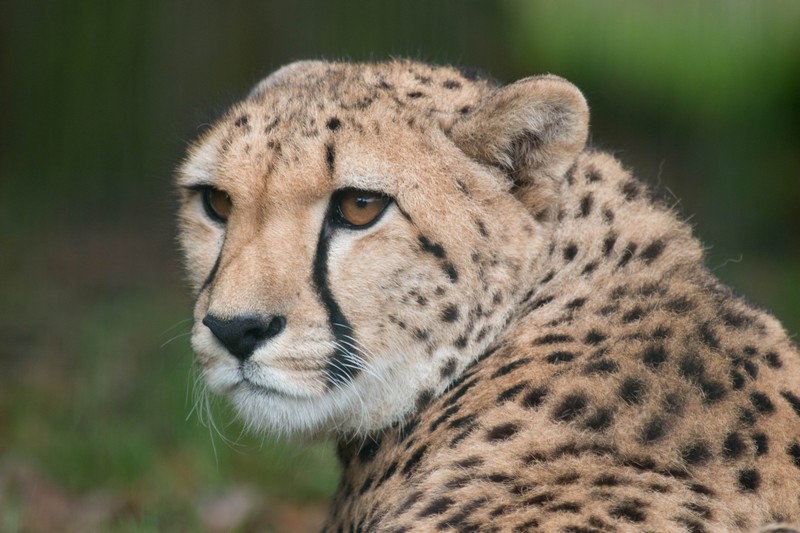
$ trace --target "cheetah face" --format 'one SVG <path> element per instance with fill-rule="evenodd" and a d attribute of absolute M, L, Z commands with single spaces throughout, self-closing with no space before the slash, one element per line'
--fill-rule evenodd
<path fill-rule="evenodd" d="M 496 341 L 526 292 L 545 238 L 550 204 L 561 176 L 585 140 L 586 112 L 581 95 L 567 83 L 553 78 L 528 80 L 518 95 L 463 78 L 453 69 L 398 62 L 377 65 L 297 64 L 285 68 L 265 80 L 197 142 L 177 175 L 181 192 L 180 239 L 196 299 L 191 343 L 210 389 L 229 396 L 241 416 L 252 426 L 279 432 L 309 434 L 332 431 L 353 435 L 381 429 L 405 416 L 420 401 L 438 394 L 473 360 Z M 521 124 L 518 115 L 531 106 L 537 107 Z M 430 82 L 420 86 L 420 73 Z"/>

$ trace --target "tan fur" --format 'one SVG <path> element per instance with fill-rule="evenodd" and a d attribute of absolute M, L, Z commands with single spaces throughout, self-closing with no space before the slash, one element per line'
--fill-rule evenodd
<path fill-rule="evenodd" d="M 344 474 L 325 530 L 636 531 L 754 531 L 771 524 L 800 522 L 800 358 L 776 319 L 733 296 L 703 268 L 701 247 L 684 225 L 609 155 L 585 150 L 589 111 L 578 89 L 554 75 L 529 78 L 501 88 L 449 67 L 395 61 L 375 64 L 304 62 L 287 66 L 263 81 L 194 145 L 177 178 L 182 188 L 181 241 L 196 299 L 192 344 L 211 390 L 229 395 L 241 416 L 255 428 L 300 435 L 329 435 L 338 440 Z M 286 329 L 264 342 L 247 358 L 235 359 L 202 322 L 207 313 L 230 319 L 247 314 L 285 317 Z M 394 200 L 374 225 L 359 230 L 335 225 L 331 200 L 344 187 L 380 192 Z M 234 207 L 226 225 L 210 221 L 194 188 L 203 184 L 228 192 Z"/>

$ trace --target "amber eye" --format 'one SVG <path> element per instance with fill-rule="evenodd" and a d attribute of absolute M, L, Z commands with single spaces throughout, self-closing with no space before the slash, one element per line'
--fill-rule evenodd
<path fill-rule="evenodd" d="M 382 213 L 391 201 L 391 198 L 380 193 L 365 191 L 348 189 L 349 190 L 340 191 L 335 197 L 336 214 L 339 221 L 345 225 L 358 228 L 367 226 L 376 220 Z"/>
<path fill-rule="evenodd" d="M 232 201 L 229 195 L 225 192 L 209 186 L 202 189 L 202 197 L 203 205 L 207 215 L 213 220 L 223 223 L 227 221 L 232 209 Z"/>

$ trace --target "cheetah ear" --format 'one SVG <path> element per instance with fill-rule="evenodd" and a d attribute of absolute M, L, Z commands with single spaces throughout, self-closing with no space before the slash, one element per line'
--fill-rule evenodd
<path fill-rule="evenodd" d="M 291 77 L 296 77 L 304 71 L 310 70 L 327 64 L 323 61 L 307 60 L 302 60 L 291 63 L 280 68 L 263 79 L 250 91 L 247 98 L 250 99 L 256 98 L 264 93 L 268 89 L 279 84 L 287 79 Z"/>
<path fill-rule="evenodd" d="M 557 76 L 547 75 L 527 78 L 501 88 L 486 98 L 463 120 L 455 124 L 450 134 L 451 138 L 465 153 L 482 162 L 502 168 L 510 177 L 518 193 L 527 194 L 526 189 L 533 185 L 542 186 L 542 177 L 553 183 L 564 175 L 584 147 L 587 138 L 589 114 L 587 103 L 580 91 L 572 84 Z"/>

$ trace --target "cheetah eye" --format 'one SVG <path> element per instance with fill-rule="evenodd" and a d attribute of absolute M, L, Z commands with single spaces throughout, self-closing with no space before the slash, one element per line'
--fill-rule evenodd
<path fill-rule="evenodd" d="M 200 191 L 202 198 L 203 206 L 206 213 L 212 220 L 222 223 L 226 222 L 231 212 L 233 205 L 230 196 L 225 192 L 214 187 L 208 186 L 204 186 Z"/>
<path fill-rule="evenodd" d="M 391 202 L 391 198 L 381 193 L 352 189 L 348 189 L 337 192 L 334 196 L 333 203 L 335 220 L 346 227 L 355 228 L 364 228 L 376 221 Z"/>

